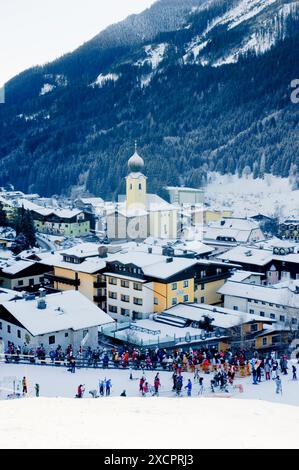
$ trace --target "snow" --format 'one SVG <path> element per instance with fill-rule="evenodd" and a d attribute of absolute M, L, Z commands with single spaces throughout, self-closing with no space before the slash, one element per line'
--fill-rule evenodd
<path fill-rule="evenodd" d="M 234 217 L 248 217 L 256 215 L 259 213 L 272 217 L 278 216 L 282 220 L 292 215 L 299 215 L 298 201 L 299 199 L 299 190 L 292 191 L 288 178 L 280 178 L 266 173 L 265 179 L 253 179 L 252 176 L 239 178 L 238 175 L 220 175 L 216 173 L 211 173 L 211 181 L 206 188 L 205 200 L 213 209 L 230 208 L 234 213 Z"/>
<path fill-rule="evenodd" d="M 51 92 L 55 89 L 55 85 L 52 85 L 47 83 L 45 84 L 44 84 L 40 92 L 40 96 L 42 96 Z"/>
<path fill-rule="evenodd" d="M 34 397 L 34 384 L 39 383 L 41 397 L 0 402 L 0 448 L 7 448 L 131 448 L 187 448 L 298 448 L 299 415 L 298 382 L 292 382 L 289 376 L 282 376 L 283 395 L 275 395 L 275 384 L 271 381 L 262 383 L 256 386 L 252 385 L 250 379 L 236 379 L 236 383 L 242 383 L 244 387 L 244 394 L 232 390 L 224 400 L 217 393 L 214 398 L 208 391 L 209 376 L 204 376 L 205 391 L 202 397 L 197 395 L 198 385 L 193 385 L 193 398 L 173 398 L 171 373 L 160 372 L 161 386 L 160 398 L 140 398 L 138 392 L 140 372 L 133 371 L 133 376 L 136 380 L 129 380 L 129 371 L 113 370 L 77 370 L 76 374 L 71 374 L 63 368 L 45 368 L 38 366 L 21 366 L 0 364 L 0 380 L 10 377 L 22 378 L 25 374 L 28 380 L 29 396 Z M 91 399 L 88 391 L 98 389 L 98 381 L 106 376 L 112 379 L 112 396 L 108 398 Z M 87 399 L 77 400 L 73 398 L 80 383 L 85 384 Z M 178 432 L 178 423 L 188 423 L 188 432 Z M 146 372 L 149 383 L 153 383 L 155 372 Z M 184 373 L 184 386 L 192 375 Z M 118 397 L 125 388 L 127 392 L 127 398 Z M 125 430 L 116 441 L 116 430 Z M 156 430 L 161 429 L 161 424 L 168 431 L 162 434 Z M 205 432 L 198 435 L 198 424 Z"/>
<path fill-rule="evenodd" d="M 45 297 L 46 305 L 46 309 L 37 309 L 37 300 L 25 300 L 25 299 L 7 302 L 2 304 L 5 309 L 9 312 L 34 336 L 71 329 L 75 331 L 85 328 L 104 325 L 115 322 L 111 317 L 80 293 L 77 291 L 66 291 L 56 294 L 50 294 Z"/>
<path fill-rule="evenodd" d="M 113 73 L 109 73 L 105 75 L 104 75 L 101 73 L 97 78 L 95 82 L 92 85 L 93 87 L 98 86 L 98 87 L 102 87 L 108 83 L 109 82 L 115 82 L 121 77 L 117 74 Z"/>
<path fill-rule="evenodd" d="M 226 295 L 266 302 L 291 308 L 299 309 L 299 295 L 294 292 L 287 286 L 282 287 L 272 286 L 264 286 L 256 285 L 228 280 L 219 290 L 218 293 L 221 293 L 222 295 Z"/>
<path fill-rule="evenodd" d="M 18 260 L 20 261 L 12 260 L 7 262 L 1 263 L 0 264 L 1 271 L 5 274 L 14 275 L 15 275 L 19 273 L 28 268 L 32 267 L 35 263 L 35 262 L 24 260 Z"/>
<path fill-rule="evenodd" d="M 144 66 L 145 64 L 149 64 L 151 65 L 153 70 L 157 69 L 160 63 L 163 61 L 166 49 L 168 44 L 166 43 L 161 43 L 156 46 L 148 45 L 144 47 L 144 50 L 146 54 L 146 58 L 145 59 L 141 59 L 134 65 L 140 66 Z"/>

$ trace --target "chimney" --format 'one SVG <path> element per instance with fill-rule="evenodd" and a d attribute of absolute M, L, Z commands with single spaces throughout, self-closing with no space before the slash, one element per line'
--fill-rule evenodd
<path fill-rule="evenodd" d="M 108 250 L 107 246 L 100 246 L 98 249 L 99 257 L 102 258 L 106 258 L 107 256 Z"/>
<path fill-rule="evenodd" d="M 47 304 L 45 299 L 46 295 L 46 293 L 45 289 L 41 288 L 40 290 L 39 288 L 40 295 L 38 299 L 37 300 L 37 307 L 39 310 L 43 310 L 47 308 Z"/>

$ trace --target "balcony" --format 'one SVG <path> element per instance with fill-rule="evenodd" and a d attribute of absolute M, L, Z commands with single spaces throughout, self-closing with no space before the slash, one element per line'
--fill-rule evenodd
<path fill-rule="evenodd" d="M 93 287 L 96 289 L 106 288 L 106 281 L 96 281 L 95 283 L 94 281 Z"/>
<path fill-rule="evenodd" d="M 80 285 L 80 279 L 73 279 L 60 276 L 58 276 L 51 274 L 45 274 L 44 277 L 53 283 L 55 282 L 71 286 L 75 287 L 79 287 Z"/>
<path fill-rule="evenodd" d="M 101 303 L 106 301 L 106 297 L 105 295 L 101 295 L 99 296 L 95 296 L 93 297 L 93 301 L 96 303 Z"/>

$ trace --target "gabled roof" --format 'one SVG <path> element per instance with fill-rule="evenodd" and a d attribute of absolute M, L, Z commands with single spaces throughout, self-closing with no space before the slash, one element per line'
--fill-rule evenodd
<path fill-rule="evenodd" d="M 34 336 L 71 329 L 75 331 L 103 325 L 114 322 L 112 318 L 83 295 L 76 291 L 66 291 L 59 293 L 45 296 L 47 307 L 43 310 L 37 308 L 37 300 L 25 300 L 25 299 L 8 302 L 2 304 L 5 309 Z"/>

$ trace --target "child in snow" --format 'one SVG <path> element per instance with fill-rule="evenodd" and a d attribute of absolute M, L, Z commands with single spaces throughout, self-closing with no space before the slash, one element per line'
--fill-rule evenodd
<path fill-rule="evenodd" d="M 143 386 L 142 395 L 145 396 L 146 396 L 149 390 L 149 387 L 148 382 L 145 382 Z"/>
<path fill-rule="evenodd" d="M 105 384 L 103 380 L 100 380 L 99 383 L 99 392 L 100 396 L 104 396 L 105 390 Z"/>
<path fill-rule="evenodd" d="M 22 386 L 23 396 L 27 395 L 28 391 L 28 387 L 27 378 L 24 376 L 22 380 Z"/>
<path fill-rule="evenodd" d="M 297 376 L 296 374 L 297 370 L 295 366 L 293 364 L 292 366 L 292 371 L 293 375 L 292 380 L 297 380 Z"/>
<path fill-rule="evenodd" d="M 185 385 L 185 389 L 187 389 L 187 396 L 190 397 L 191 397 L 192 389 L 192 384 L 191 379 L 188 379 L 188 382 L 186 386 Z"/>
<path fill-rule="evenodd" d="M 203 394 L 203 379 L 201 376 L 199 379 L 199 390 L 198 394 L 201 395 Z"/>
<path fill-rule="evenodd" d="M 277 394 L 281 393 L 282 395 L 282 385 L 281 380 L 279 376 L 278 375 L 275 379 L 276 385 L 276 394 Z"/>
<path fill-rule="evenodd" d="M 106 396 L 110 396 L 111 389 L 112 385 L 111 383 L 111 379 L 107 379 L 109 380 L 106 380 Z"/>
<path fill-rule="evenodd" d="M 159 387 L 161 386 L 160 382 L 159 373 L 157 373 L 154 380 L 154 395 L 158 396 L 159 394 Z"/>

